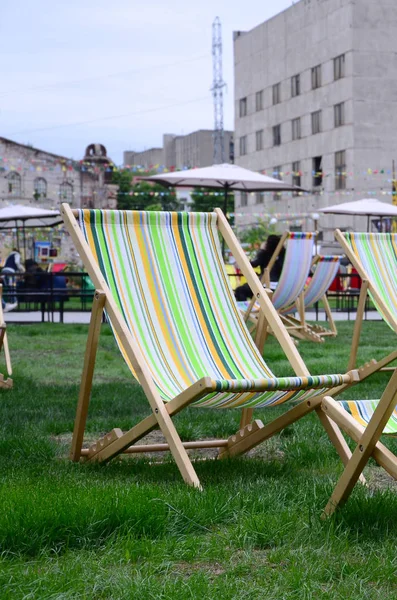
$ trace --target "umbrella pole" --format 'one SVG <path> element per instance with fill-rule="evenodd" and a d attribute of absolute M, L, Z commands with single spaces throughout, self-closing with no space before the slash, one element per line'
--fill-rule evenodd
<path fill-rule="evenodd" d="M 368 215 L 367 218 L 367 232 L 370 232 L 370 215 Z"/>
<path fill-rule="evenodd" d="M 227 207 L 228 189 L 229 189 L 227 184 L 226 183 L 224 190 L 224 197 L 223 212 L 227 220 L 229 221 L 228 217 L 227 216 Z M 225 257 L 225 240 L 223 236 L 222 238 L 222 254 L 223 260 Z"/>
<path fill-rule="evenodd" d="M 26 240 L 25 222 L 24 220 L 23 222 L 23 227 L 22 229 L 23 233 L 23 237 L 24 255 L 24 261 L 26 262 L 27 255 Z"/>
<path fill-rule="evenodd" d="M 17 221 L 15 221 L 16 235 L 16 246 L 18 250 L 19 251 L 20 251 L 19 234 L 19 230 Z"/>

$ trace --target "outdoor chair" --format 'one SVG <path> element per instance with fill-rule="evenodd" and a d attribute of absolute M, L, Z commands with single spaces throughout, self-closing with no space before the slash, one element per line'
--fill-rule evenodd
<path fill-rule="evenodd" d="M 4 286 L 0 285 L 0 351 L 4 349 L 4 353 L 6 366 L 7 377 L 5 378 L 3 374 L 0 374 L 0 388 L 4 388 L 9 389 L 13 387 L 13 379 L 11 378 L 12 372 L 12 368 L 7 335 L 6 326 L 4 318 L 2 303 L 2 292 Z"/>
<path fill-rule="evenodd" d="M 185 482 L 199 488 L 200 483 L 186 450 L 198 448 L 218 448 L 220 459 L 243 454 L 307 414 L 315 410 L 344 463 L 348 461 L 351 453 L 340 431 L 321 410 L 321 400 L 327 392 L 332 395 L 357 382 L 357 373 L 311 376 L 261 283 L 240 246 L 221 210 L 217 208 L 214 213 L 182 213 L 103 210 L 72 210 L 68 204 L 62 204 L 62 216 L 96 289 L 89 331 L 71 450 L 71 460 L 106 461 L 122 453 L 171 451 Z M 125 362 L 142 387 L 151 408 L 151 414 L 125 433 L 116 428 L 88 448 L 82 447 L 102 315 L 104 309 Z M 256 334 L 269 324 L 297 376 L 276 378 L 263 359 L 245 325 L 235 301 L 223 262 L 219 234 L 223 236 L 262 308 Z M 235 408 L 242 410 L 239 431 L 227 439 L 182 442 L 171 418 L 189 405 L 200 408 L 226 409 Z M 293 400 L 291 409 L 265 426 L 260 420 L 252 420 L 253 409 L 278 405 Z M 167 443 L 147 446 L 136 443 L 150 432 L 159 427 Z"/>
<path fill-rule="evenodd" d="M 348 366 L 349 370 L 355 367 L 365 308 L 366 300 L 368 294 L 378 312 L 393 331 L 397 333 L 397 234 L 389 233 L 367 233 L 341 232 L 338 228 L 334 233 L 346 255 L 357 271 L 362 280 L 353 335 L 351 351 Z M 379 361 L 374 360 L 360 368 L 360 380 L 378 370 L 394 370 L 394 367 L 387 367 L 387 365 L 397 358 L 397 351 L 394 351 Z"/>
<path fill-rule="evenodd" d="M 340 256 L 333 256 L 317 255 L 313 260 L 311 269 L 315 269 L 312 277 L 305 290 L 301 292 L 300 297 L 291 305 L 280 312 L 280 315 L 288 331 L 293 335 L 301 339 L 305 339 L 316 342 L 323 342 L 325 336 L 330 336 L 334 337 L 338 334 L 326 293 L 334 280 L 340 265 Z M 329 328 L 316 324 L 309 324 L 306 320 L 306 310 L 315 304 L 320 301 L 323 303 L 329 325 Z M 249 313 L 250 302 L 246 301 L 237 303 L 245 315 L 250 332 L 254 333 L 256 326 L 259 307 L 256 301 Z M 294 313 L 299 313 L 299 318 L 294 317 Z"/>
<path fill-rule="evenodd" d="M 362 473 L 371 455 L 379 465 L 383 467 L 393 478 L 397 480 L 397 457 L 379 441 L 382 434 L 397 435 L 397 371 L 395 371 L 386 388 L 380 400 L 342 401 L 337 401 L 329 397 L 323 398 L 322 409 L 327 417 L 331 420 L 356 442 L 356 446 L 351 457 L 345 466 L 344 470 L 324 511 L 324 517 L 329 516 L 347 500 L 358 479 L 363 477 Z"/>
<path fill-rule="evenodd" d="M 308 334 L 304 335 L 302 331 L 303 327 L 300 323 L 293 324 L 291 319 L 284 319 L 283 312 L 298 303 L 300 299 L 310 273 L 314 249 L 315 233 L 301 233 L 286 231 L 282 236 L 274 252 L 272 257 L 261 278 L 261 282 L 266 288 L 267 292 L 271 297 L 274 306 L 292 335 L 300 339 L 307 339 Z M 240 305 L 244 313 L 244 320 L 249 323 L 249 328 L 252 334 L 256 330 L 257 318 L 255 311 L 255 294 L 247 306 Z M 274 292 L 272 290 L 273 286 L 270 277 L 271 271 L 284 245 L 286 249 L 282 271 Z M 262 352 L 268 332 L 267 330 L 262 337 L 260 348 Z M 313 332 L 312 338 L 321 341 L 320 336 Z M 299 313 L 302 321 L 303 306 Z"/>
<path fill-rule="evenodd" d="M 311 341 L 318 342 L 323 342 L 325 337 L 329 336 L 334 337 L 338 334 L 326 293 L 334 280 L 339 269 L 341 256 L 323 255 L 317 255 L 313 260 L 311 269 L 315 271 L 306 289 L 301 294 L 299 298 L 290 306 L 281 311 L 281 315 L 288 330 L 297 331 L 301 333 L 303 337 Z M 318 302 L 322 302 L 328 320 L 329 328 L 316 324 L 311 324 L 307 323 L 305 314 L 307 310 Z M 299 319 L 294 317 L 294 313 L 299 313 Z"/>

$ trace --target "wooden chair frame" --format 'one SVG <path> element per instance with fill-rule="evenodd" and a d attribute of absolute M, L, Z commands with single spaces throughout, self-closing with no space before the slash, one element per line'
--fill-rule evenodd
<path fill-rule="evenodd" d="M 356 269 L 362 281 L 358 303 L 355 323 L 353 333 L 351 352 L 348 364 L 348 369 L 354 369 L 356 364 L 358 349 L 365 309 L 366 300 L 368 292 L 370 291 L 376 302 L 381 308 L 395 332 L 397 333 L 397 316 L 392 314 L 388 307 L 384 303 L 376 288 L 372 283 L 361 262 L 356 256 L 347 243 L 343 234 L 338 228 L 335 232 L 335 237 L 342 247 L 343 251 Z M 386 367 L 397 358 L 397 351 L 394 351 L 379 361 L 372 361 L 359 369 L 361 379 L 377 371 L 381 370 L 394 371 L 395 367 Z"/>
<path fill-rule="evenodd" d="M 182 443 L 171 418 L 194 401 L 199 399 L 212 390 L 211 378 L 204 377 L 167 403 L 163 402 L 154 384 L 146 363 L 123 318 L 76 220 L 77 211 L 73 211 L 68 204 L 62 204 L 61 211 L 66 226 L 96 288 L 89 329 L 71 449 L 71 460 L 78 461 L 82 458 L 92 461 L 106 461 L 122 453 L 134 453 L 160 451 L 171 451 L 183 479 L 191 486 L 202 488 L 186 449 L 199 448 L 219 448 L 219 457 L 235 456 L 246 452 L 312 411 L 316 412 L 343 462 L 347 463 L 352 455 L 339 429 L 321 410 L 321 396 L 297 404 L 271 423 L 265 425 L 259 420 L 252 421 L 252 409 L 243 409 L 240 430 L 228 439 L 191 442 Z M 83 439 L 86 422 L 103 311 L 105 309 L 149 402 L 152 413 L 124 434 L 118 427 L 88 448 L 83 448 Z M 297 375 L 305 376 L 310 375 L 308 370 L 281 321 L 268 296 L 240 246 L 221 209 L 215 209 L 218 219 L 218 228 L 250 285 L 261 307 L 260 324 L 257 335 L 261 336 L 269 324 L 291 364 Z M 166 443 L 140 446 L 135 444 L 151 431 L 158 428 L 163 432 Z M 357 382 L 358 374 L 354 371 L 345 375 L 345 383 L 329 391 L 331 395 Z"/>
<path fill-rule="evenodd" d="M 291 315 L 280 315 L 288 331 L 293 335 L 298 334 L 297 337 L 311 341 L 323 343 L 325 337 L 336 337 L 337 333 L 337 330 L 327 296 L 324 294 L 320 300 L 323 304 L 329 326 L 329 329 L 320 325 L 311 325 L 306 320 L 306 314 L 305 297 L 306 291 L 303 290 L 297 302 L 297 307 L 299 315 L 299 319 L 294 317 Z M 313 259 L 311 267 L 312 269 L 322 257 L 317 254 Z"/>
<path fill-rule="evenodd" d="M 324 337 L 328 336 L 335 337 L 337 334 L 337 330 L 330 306 L 326 294 L 321 298 L 328 321 L 329 325 L 328 329 L 319 325 L 311 325 L 307 323 L 305 313 L 305 290 L 303 290 L 296 302 L 299 318 L 289 314 L 286 315 L 279 313 L 281 319 L 290 334 L 294 337 L 300 340 L 306 340 L 320 343 L 324 342 Z M 271 259 L 260 280 L 263 285 L 266 285 L 266 289 L 270 289 L 270 272 L 287 238 L 289 232 L 285 232 L 281 238 L 279 243 Z M 252 311 L 256 301 L 255 295 L 251 300 L 244 314 L 244 319 L 248 325 L 251 333 L 254 333 L 257 325 L 257 315 Z M 320 255 L 316 255 L 313 259 L 311 266 L 313 267 L 320 259 Z M 258 347 L 263 353 L 263 345 Z"/>
<path fill-rule="evenodd" d="M 9 389 L 13 387 L 13 379 L 11 378 L 12 372 L 12 367 L 10 354 L 7 334 L 2 305 L 2 299 L 3 287 L 4 286 L 0 285 L 0 351 L 4 348 L 5 361 L 6 365 L 7 377 L 6 379 L 3 374 L 0 374 L 0 388 Z"/>
<path fill-rule="evenodd" d="M 348 498 L 370 457 L 372 456 L 380 466 L 384 468 L 393 478 L 397 480 L 397 457 L 379 441 L 383 431 L 397 404 L 397 369 L 389 382 L 367 426 L 363 427 L 337 402 L 329 397 L 324 397 L 322 404 L 322 410 L 329 418 L 352 438 L 357 444 L 355 449 L 343 472 L 325 509 L 323 515 L 325 517 L 332 515 L 338 506 L 342 506 Z"/>

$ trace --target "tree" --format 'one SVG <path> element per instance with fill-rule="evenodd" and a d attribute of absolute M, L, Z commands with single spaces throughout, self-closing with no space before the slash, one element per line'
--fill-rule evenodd
<path fill-rule="evenodd" d="M 267 239 L 270 234 L 276 233 L 275 220 L 271 219 L 268 221 L 262 220 L 258 220 L 257 224 L 253 227 L 247 229 L 239 234 L 239 238 L 242 243 L 246 243 L 250 245 L 250 251 L 257 247 Z"/>
<path fill-rule="evenodd" d="M 224 209 L 224 190 L 215 191 L 204 188 L 197 188 L 191 192 L 191 197 L 193 202 L 192 206 L 192 210 L 196 212 L 211 212 L 218 207 Z M 227 197 L 227 213 L 234 213 L 234 195 L 230 192 Z"/>
<path fill-rule="evenodd" d="M 145 181 L 140 181 L 134 182 L 134 174 L 126 170 L 113 172 L 112 182 L 119 186 L 117 197 L 117 204 L 119 209 L 130 210 L 163 210 L 168 211 L 177 210 L 179 206 L 179 201 L 173 188 L 166 188 L 159 184 L 155 184 Z"/>

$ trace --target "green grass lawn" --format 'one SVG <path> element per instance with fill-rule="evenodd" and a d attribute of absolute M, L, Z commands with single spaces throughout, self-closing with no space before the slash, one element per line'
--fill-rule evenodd
<path fill-rule="evenodd" d="M 87 331 L 86 326 L 40 324 L 8 327 L 14 370 L 14 390 L 0 392 L 0 599 L 144 599 L 338 599 L 397 598 L 397 497 L 384 473 L 372 463 L 366 470 L 370 483 L 369 490 L 357 486 L 347 505 L 326 523 L 319 516 L 341 472 L 341 464 L 314 414 L 284 431 L 245 458 L 222 462 L 206 460 L 195 464 L 204 489 L 203 493 L 185 486 L 175 465 L 167 455 L 158 458 L 121 458 L 105 466 L 72 464 L 67 460 Z M 144 397 L 121 360 L 109 329 L 104 325 L 98 357 L 87 435 L 92 441 L 115 426 L 127 429 L 150 412 Z M 183 439 L 230 436 L 238 427 L 239 411 L 215 411 L 190 408 L 176 417 L 176 425 Z M 319 345 L 303 342 L 298 346 L 312 373 L 343 372 L 348 360 L 353 323 L 341 323 L 338 338 Z M 395 335 L 382 323 L 365 323 L 359 362 L 381 357 L 395 348 Z M 348 392 L 347 397 L 379 398 L 391 374 L 382 373 Z M 266 347 L 266 357 L 277 375 L 292 373 L 274 339 Z M 267 422 L 282 413 L 281 409 L 268 409 L 255 415 Z M 397 451 L 397 443 L 388 439 L 388 446 Z"/>

